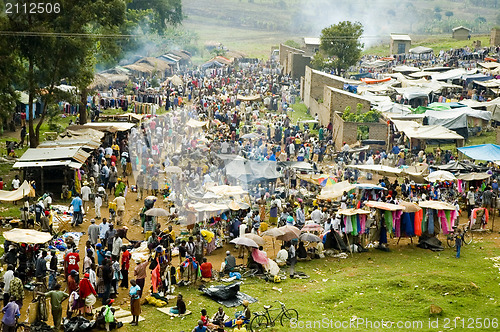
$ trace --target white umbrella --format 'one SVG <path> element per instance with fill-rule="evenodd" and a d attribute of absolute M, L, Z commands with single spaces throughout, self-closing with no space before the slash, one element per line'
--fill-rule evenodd
<path fill-rule="evenodd" d="M 259 246 L 255 241 L 247 237 L 238 237 L 234 239 L 229 242 L 235 244 L 237 245 L 240 245 L 250 247 L 258 248 Z"/>
<path fill-rule="evenodd" d="M 52 239 L 52 235 L 50 233 L 37 231 L 32 229 L 22 229 L 16 228 L 9 231 L 3 233 L 4 238 L 9 241 L 16 243 L 40 244 L 46 243 Z"/>
<path fill-rule="evenodd" d="M 441 170 L 430 173 L 426 178 L 427 182 L 446 181 L 452 181 L 456 180 L 456 177 L 450 172 L 442 170 Z"/>
<path fill-rule="evenodd" d="M 169 216 L 169 212 L 162 208 L 151 208 L 145 212 L 145 215 L 150 216 L 160 217 L 161 216 Z"/>
<path fill-rule="evenodd" d="M 265 240 L 263 238 L 256 234 L 250 233 L 246 234 L 245 233 L 244 237 L 249 238 L 253 240 L 259 245 L 263 246 L 265 244 Z"/>

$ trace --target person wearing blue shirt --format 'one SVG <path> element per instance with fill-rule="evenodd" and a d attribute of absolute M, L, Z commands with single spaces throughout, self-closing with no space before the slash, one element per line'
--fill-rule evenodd
<path fill-rule="evenodd" d="M 2 313 L 4 314 L 2 319 L 3 329 L 4 332 L 14 332 L 16 329 L 16 319 L 21 316 L 20 315 L 19 305 L 15 302 L 16 298 L 15 297 L 11 297 L 9 303 L 3 308 L 2 309 Z"/>
<path fill-rule="evenodd" d="M 207 327 L 203 325 L 203 321 L 200 320 L 198 323 L 198 326 L 193 329 L 192 332 L 205 332 L 207 331 Z"/>
<path fill-rule="evenodd" d="M 83 222 L 82 207 L 83 202 L 78 193 L 77 193 L 70 204 L 70 208 L 72 205 L 73 209 L 73 218 L 72 225 L 73 227 Z"/>

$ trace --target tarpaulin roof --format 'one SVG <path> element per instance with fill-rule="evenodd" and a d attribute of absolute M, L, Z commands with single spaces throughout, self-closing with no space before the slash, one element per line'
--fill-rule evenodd
<path fill-rule="evenodd" d="M 392 121 L 396 126 L 399 131 L 403 131 L 408 138 L 423 139 L 450 140 L 458 139 L 463 140 L 464 138 L 460 135 L 442 126 L 438 125 L 434 125 L 422 126 L 416 122 L 412 121 L 408 121 L 392 120 Z"/>
<path fill-rule="evenodd" d="M 428 97 L 431 92 L 433 92 L 433 89 L 431 88 L 411 87 L 407 87 L 409 88 L 395 88 L 396 91 L 403 96 L 404 99 L 410 100 L 415 98 Z"/>
<path fill-rule="evenodd" d="M 383 165 L 347 165 L 347 167 L 361 170 L 382 175 L 385 176 L 394 176 L 399 175 L 402 173 L 402 169 L 392 167 Z"/>
<path fill-rule="evenodd" d="M 461 68 L 457 68 L 457 69 L 448 70 L 448 71 L 440 73 L 436 73 L 432 75 L 432 79 L 435 80 L 450 80 L 461 79 L 463 75 L 467 73 L 465 69 Z"/>
<path fill-rule="evenodd" d="M 191 118 L 186 124 L 188 126 L 194 128 L 200 128 L 207 125 L 208 123 L 208 121 L 199 121 Z"/>
<path fill-rule="evenodd" d="M 2 190 L 0 190 L 0 201 L 7 202 L 17 201 L 23 198 L 24 197 L 35 197 L 35 192 L 32 186 L 25 180 L 21 186 L 17 189 L 12 191 Z"/>
<path fill-rule="evenodd" d="M 316 195 L 318 199 L 335 199 L 341 196 L 344 192 L 348 192 L 356 188 L 356 186 L 352 184 L 351 184 L 347 181 L 343 181 L 332 185 L 323 187 L 323 188 L 320 195 Z"/>
<path fill-rule="evenodd" d="M 423 54 L 432 53 L 433 51 L 433 49 L 431 48 L 420 46 L 418 46 L 409 50 L 409 53 L 414 54 Z"/>
<path fill-rule="evenodd" d="M 428 208 L 438 210 L 455 210 L 456 208 L 455 206 L 446 202 L 440 201 L 421 201 L 420 203 L 419 201 L 419 206 L 423 208 Z"/>
<path fill-rule="evenodd" d="M 270 161 L 240 160 L 236 159 L 234 160 L 225 160 L 225 167 L 226 175 L 230 177 L 234 178 L 247 183 L 251 182 L 267 180 L 273 180 L 278 178 L 282 176 L 277 170 L 278 163 L 274 161 Z"/>
<path fill-rule="evenodd" d="M 477 160 L 492 161 L 496 161 L 500 160 L 500 146 L 495 144 L 482 144 L 480 145 L 470 146 L 458 148 L 458 150 L 466 155 L 471 158 Z"/>
<path fill-rule="evenodd" d="M 405 207 L 403 206 L 389 203 L 374 201 L 369 201 L 365 203 L 366 206 L 383 210 L 390 211 L 405 210 Z"/>
<path fill-rule="evenodd" d="M 458 179 L 466 181 L 481 180 L 487 179 L 488 178 L 492 176 L 491 174 L 487 173 L 480 173 L 472 172 L 474 173 L 461 174 L 457 177 Z"/>
<path fill-rule="evenodd" d="M 45 141 L 40 144 L 39 144 L 37 148 L 48 148 L 61 147 L 76 146 L 84 148 L 93 150 L 98 148 L 100 146 L 100 142 L 97 142 L 91 139 L 74 139 L 68 138 L 70 139 L 61 139 L 54 141 Z"/>

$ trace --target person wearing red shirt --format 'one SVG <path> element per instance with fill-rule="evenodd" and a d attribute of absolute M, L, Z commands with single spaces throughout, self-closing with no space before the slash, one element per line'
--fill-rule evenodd
<path fill-rule="evenodd" d="M 4 178 L 0 177 L 0 190 L 3 190 L 4 184 L 3 179 Z"/>
<path fill-rule="evenodd" d="M 212 264 L 209 262 L 207 262 L 207 258 L 203 258 L 203 262 L 200 267 L 201 271 L 202 278 L 212 278 Z"/>
<path fill-rule="evenodd" d="M 128 288 L 128 278 L 129 270 L 130 266 L 131 254 L 124 245 L 121 249 L 122 250 L 121 263 L 121 272 L 123 279 L 122 279 L 120 287 Z"/>
<path fill-rule="evenodd" d="M 78 264 L 80 260 L 80 257 L 78 253 L 78 252 L 73 251 L 76 249 L 71 249 L 73 250 L 69 252 L 64 259 L 66 269 L 65 269 L 67 276 L 72 270 L 79 271 L 79 266 Z"/>

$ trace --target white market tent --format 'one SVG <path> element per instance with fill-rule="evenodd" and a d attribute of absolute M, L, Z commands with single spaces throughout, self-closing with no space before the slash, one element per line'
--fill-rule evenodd
<path fill-rule="evenodd" d="M 408 138 L 413 139 L 418 139 L 425 140 L 429 139 L 444 140 L 465 140 L 462 136 L 442 126 L 438 125 L 431 125 L 425 126 L 421 125 L 414 121 L 410 121 L 392 120 L 398 131 L 402 131 Z"/>
<path fill-rule="evenodd" d="M 21 186 L 17 189 L 12 191 L 4 190 L 0 190 L 0 201 L 5 202 L 11 202 L 20 200 L 25 197 L 35 197 L 35 191 L 31 185 L 25 180 Z"/>

